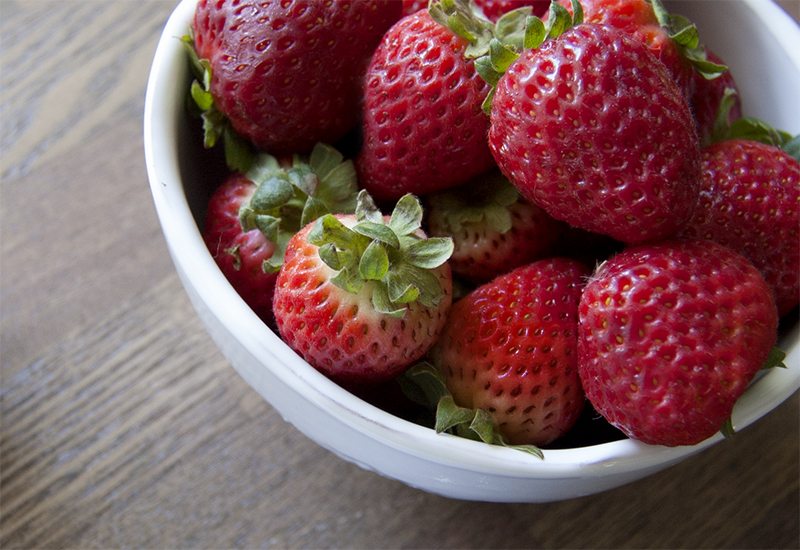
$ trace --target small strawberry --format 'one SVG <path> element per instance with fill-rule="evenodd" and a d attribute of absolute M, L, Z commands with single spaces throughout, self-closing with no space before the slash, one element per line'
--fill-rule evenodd
<path fill-rule="evenodd" d="M 452 243 L 449 239 L 425 238 L 421 231 L 422 211 L 418 201 L 410 194 L 400 198 L 390 218 L 382 216 L 366 192 L 361 191 L 355 216 L 323 216 L 297 233 L 288 244 L 285 260 L 277 281 L 274 300 L 274 312 L 279 331 L 284 341 L 316 368 L 338 382 L 357 385 L 384 381 L 398 375 L 426 353 L 439 335 L 451 303 L 452 290 L 450 269 L 446 261 L 452 251 Z"/>
<path fill-rule="evenodd" d="M 356 188 L 355 171 L 351 161 L 344 161 L 342 155 L 329 146 L 317 144 L 309 159 L 296 158 L 284 167 L 273 157 L 262 154 L 246 174 L 232 173 L 212 195 L 208 203 L 203 228 L 204 241 L 219 267 L 236 291 L 261 319 L 268 323 L 272 322 L 272 300 L 276 277 L 288 239 L 304 225 L 329 212 L 352 212 L 355 206 Z"/>
<path fill-rule="evenodd" d="M 555 217 L 571 224 L 630 244 L 672 236 L 687 222 L 696 201 L 700 159 L 698 139 L 687 101 L 665 69 L 640 42 L 611 27 L 583 23 L 578 20 L 533 27 L 524 40 L 533 47 L 518 54 L 506 48 L 497 48 L 502 56 L 490 55 L 490 62 L 506 72 L 494 76 L 498 81 L 491 107 L 490 147 L 501 170 L 520 191 L 523 196 Z M 558 35 L 560 29 L 571 24 L 576 25 Z"/>
<path fill-rule="evenodd" d="M 463 56 L 468 43 L 433 21 L 427 11 L 419 11 L 400 20 L 388 31 L 374 53 L 365 77 L 362 130 L 363 146 L 356 161 L 361 185 L 379 200 L 396 199 L 407 192 L 422 195 L 460 184 L 489 169 L 493 163 L 485 140 L 489 122 L 480 110 L 489 88 Z"/>
<path fill-rule="evenodd" d="M 589 272 L 583 265 L 571 260 L 557 258 L 535 262 L 499 277 L 480 287 L 453 305 L 441 337 L 431 352 L 431 358 L 443 375 L 454 402 L 458 407 L 488 411 L 503 440 L 513 444 L 546 445 L 567 432 L 579 416 L 584 404 L 584 398 L 577 372 L 577 309 L 583 283 Z"/>
<path fill-rule="evenodd" d="M 722 124 L 729 126 L 734 122 L 742 117 L 742 106 L 737 84 L 729 69 L 716 78 L 708 79 L 698 72 L 694 74 L 694 88 L 690 103 L 696 122 L 700 139 L 702 143 L 706 144 L 713 139 L 716 126 Z M 723 59 L 708 50 L 708 59 L 720 65 L 724 65 Z M 717 120 L 719 116 L 723 117 L 722 121 Z M 730 101 L 730 105 L 725 105 L 726 101 Z M 731 97 L 726 100 L 726 95 Z M 725 113 L 720 113 L 721 109 Z"/>
<path fill-rule="evenodd" d="M 433 195 L 429 198 L 427 212 L 428 231 L 433 236 L 451 236 L 455 246 L 450 262 L 453 273 L 473 282 L 485 282 L 522 265 L 544 257 L 552 251 L 564 228 L 562 223 L 556 221 L 539 208 L 525 201 L 505 177 L 495 171 L 476 178 L 466 185 Z"/>
<path fill-rule="evenodd" d="M 700 200 L 689 223 L 680 234 L 685 237 L 708 239 L 727 246 L 747 257 L 760 271 L 775 293 L 779 314 L 784 315 L 796 306 L 800 300 L 800 197 L 800 162 L 776 146 L 745 139 L 729 139 L 710 145 L 703 150 L 703 155 Z"/>
<path fill-rule="evenodd" d="M 400 16 L 401 4 L 392 0 L 360 0 L 356 2 L 322 2 L 310 0 L 263 2 L 231 0 L 199 0 L 193 22 L 193 45 L 204 73 L 200 80 L 213 102 L 206 95 L 200 103 L 206 111 L 207 130 L 213 134 L 224 133 L 223 114 L 238 134 L 248 139 L 265 151 L 282 154 L 309 151 L 316 142 L 335 142 L 356 125 L 363 72 L 372 50 L 383 34 Z"/>
<path fill-rule="evenodd" d="M 647 443 L 671 446 L 696 444 L 718 432 L 730 417 L 734 405 L 756 373 L 765 363 L 775 342 L 778 319 L 770 289 L 754 266 L 738 253 L 710 241 L 676 241 L 635 247 L 622 252 L 601 265 L 585 287 L 580 303 L 579 360 L 580 377 L 587 396 L 599 413 L 629 436 Z"/>

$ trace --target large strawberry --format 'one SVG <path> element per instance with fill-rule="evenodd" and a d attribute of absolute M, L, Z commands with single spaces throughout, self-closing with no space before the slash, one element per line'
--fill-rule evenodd
<path fill-rule="evenodd" d="M 352 212 L 355 206 L 356 190 L 355 171 L 351 161 L 345 161 L 340 153 L 328 146 L 320 144 L 314 148 L 309 159 L 296 158 L 282 166 L 273 156 L 261 155 L 246 174 L 231 174 L 212 195 L 208 203 L 203 228 L 203 237 L 207 247 L 223 273 L 245 302 L 266 322 L 272 322 L 272 301 L 275 282 L 288 239 L 304 225 L 329 212 Z"/>
<path fill-rule="evenodd" d="M 427 202 L 427 219 L 429 234 L 436 236 L 451 236 L 454 243 L 454 250 L 450 262 L 453 273 L 473 282 L 481 283 L 550 254 L 564 230 L 564 225 L 552 218 L 539 208 L 522 199 L 509 181 L 495 170 L 477 177 L 466 185 L 432 195 Z"/>
<path fill-rule="evenodd" d="M 584 399 L 577 371 L 577 307 L 588 269 L 578 262 L 565 259 L 550 259 L 532 263 L 490 281 L 453 305 L 441 337 L 431 353 L 433 361 L 443 374 L 455 404 L 461 407 L 488 411 L 502 437 L 511 444 L 546 445 L 562 435 L 575 423 L 583 407 Z"/>
<path fill-rule="evenodd" d="M 439 335 L 451 303 L 451 275 L 447 259 L 452 251 L 452 242 L 448 239 L 436 238 L 426 239 L 421 231 L 422 211 L 418 201 L 410 194 L 400 198 L 390 218 L 384 217 L 375 207 L 367 193 L 361 191 L 355 216 L 323 216 L 296 234 L 288 243 L 285 261 L 278 277 L 274 300 L 274 311 L 278 328 L 283 339 L 317 369 L 339 382 L 355 385 L 378 382 L 396 376 L 425 354 Z"/>
<path fill-rule="evenodd" d="M 611 27 L 580 23 L 559 34 L 559 24 L 532 34 L 531 47 L 518 55 L 509 51 L 493 98 L 491 111 L 490 146 L 500 168 L 526 198 L 552 215 L 577 227 L 608 235 L 623 242 L 634 243 L 670 237 L 685 225 L 697 199 L 700 158 L 698 138 L 688 103 L 672 78 L 642 43 Z"/>
<path fill-rule="evenodd" d="M 462 183 L 490 168 L 493 162 L 486 143 L 488 121 L 480 110 L 489 88 L 463 56 L 468 43 L 432 20 L 428 12 L 423 10 L 401 19 L 386 34 L 374 53 L 365 77 L 362 130 L 363 146 L 356 161 L 360 182 L 377 200 L 396 199 L 407 192 L 422 195 Z"/>
<path fill-rule="evenodd" d="M 688 225 L 681 234 L 686 237 L 709 239 L 733 248 L 752 261 L 775 292 L 777 306 L 781 315 L 788 313 L 800 300 L 800 166 L 800 162 L 778 147 L 746 139 L 729 139 L 710 145 L 703 150 L 703 157 L 700 200 Z"/>
<path fill-rule="evenodd" d="M 647 443 L 671 446 L 695 444 L 711 436 L 725 426 L 734 405 L 756 373 L 765 363 L 776 340 L 777 314 L 770 290 L 757 269 L 742 256 L 728 248 L 710 241 L 678 241 L 635 247 L 622 252 L 600 266 L 586 286 L 580 302 L 579 371 L 585 393 L 599 413 L 628 435 Z"/>
<path fill-rule="evenodd" d="M 235 131 L 270 153 L 291 153 L 308 151 L 318 141 L 335 142 L 357 123 L 361 79 L 370 54 L 382 35 L 400 16 L 401 4 L 392 0 L 361 0 L 353 2 L 325 2 L 306 0 L 265 2 L 230 0 L 199 0 L 193 22 L 194 47 L 208 74 L 203 78 L 213 99 L 213 105 L 203 105 L 211 112 L 219 112 L 227 118 Z M 221 123 L 219 116 L 207 116 L 207 127 Z"/>

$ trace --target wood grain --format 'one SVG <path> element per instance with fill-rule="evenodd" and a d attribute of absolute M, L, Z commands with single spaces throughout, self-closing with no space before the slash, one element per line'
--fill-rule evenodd
<path fill-rule="evenodd" d="M 299 434 L 240 380 L 215 348 L 192 311 L 169 261 L 149 196 L 140 138 L 145 80 L 158 35 L 174 3 L 150 0 L 0 1 L 0 366 L 0 548 L 248 548 L 255 547 L 438 548 L 553 547 L 582 548 L 797 548 L 800 544 L 799 396 L 734 438 L 655 476 L 603 494 L 547 505 L 505 505 L 454 501 L 424 493 L 345 463 Z M 791 11 L 799 3 L 783 2 Z"/>

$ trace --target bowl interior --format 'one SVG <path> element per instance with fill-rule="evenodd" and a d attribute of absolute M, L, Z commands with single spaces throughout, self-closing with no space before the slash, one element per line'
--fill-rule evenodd
<path fill-rule="evenodd" d="M 188 117 L 184 108 L 190 73 L 179 37 L 187 32 L 196 0 L 182 0 L 167 24 L 155 57 L 148 86 L 145 113 L 145 150 L 154 202 L 172 258 L 192 301 L 220 347 L 243 377 L 297 427 L 334 452 L 367 467 L 441 493 L 447 481 L 423 483 L 411 467 L 398 474 L 386 461 L 404 459 L 443 466 L 448 474 L 470 472 L 479 477 L 465 477 L 465 482 L 478 483 L 475 495 L 481 495 L 480 483 L 509 476 L 529 479 L 569 475 L 585 479 L 633 471 L 645 473 L 670 464 L 721 440 L 720 434 L 693 447 L 668 448 L 649 446 L 627 439 L 581 447 L 546 450 L 543 462 L 513 450 L 493 447 L 437 433 L 389 413 L 337 386 L 304 362 L 254 315 L 228 284 L 206 250 L 199 232 L 208 198 L 225 173 L 219 153 L 204 151 L 200 142 L 200 123 Z M 745 114 L 758 116 L 792 133 L 800 133 L 800 111 L 796 107 L 796 96 L 800 88 L 800 52 L 791 46 L 800 43 L 798 27 L 774 5 L 761 0 L 695 2 L 687 0 L 669 3 L 671 7 L 696 21 L 704 41 L 730 64 L 743 94 Z M 787 369 L 774 369 L 761 377 L 737 404 L 733 417 L 736 429 L 748 426 L 800 388 L 800 355 L 797 322 L 785 328 L 781 346 L 788 351 Z M 330 437 L 305 421 L 311 406 L 317 419 L 336 418 L 332 430 L 345 428 L 402 455 L 354 450 L 352 439 Z M 286 396 L 276 395 L 274 387 L 286 388 Z M 620 478 L 620 484 L 632 478 Z"/>

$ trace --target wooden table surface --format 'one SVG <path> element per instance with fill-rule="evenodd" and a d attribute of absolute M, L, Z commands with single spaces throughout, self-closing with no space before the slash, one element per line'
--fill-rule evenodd
<path fill-rule="evenodd" d="M 168 257 L 149 194 L 142 147 L 142 117 L 146 77 L 160 31 L 175 2 L 148 0 L 0 0 L 2 232 L 1 343 L 0 548 L 458 547 L 796 548 L 800 543 L 798 395 L 737 436 L 660 474 L 603 494 L 548 505 L 506 505 L 455 501 L 421 492 L 346 463 L 299 434 L 237 376 L 210 341 L 185 296 Z M 800 3 L 791 0 L 783 4 L 797 17 Z"/>

